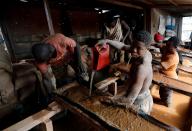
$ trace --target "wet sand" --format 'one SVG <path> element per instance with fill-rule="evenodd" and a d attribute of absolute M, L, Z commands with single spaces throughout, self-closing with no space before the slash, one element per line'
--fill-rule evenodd
<path fill-rule="evenodd" d="M 94 96 L 90 98 L 87 98 L 88 94 L 88 89 L 81 87 L 76 87 L 67 91 L 68 93 L 64 96 L 66 96 L 70 99 L 82 105 L 91 111 L 95 113 L 103 119 L 108 122 L 124 131 L 127 130 L 136 131 L 140 130 L 145 131 L 161 131 L 165 129 L 163 129 L 145 120 L 136 114 L 126 109 L 116 107 L 112 106 L 107 106 L 99 102 L 99 98 L 102 96 Z"/>

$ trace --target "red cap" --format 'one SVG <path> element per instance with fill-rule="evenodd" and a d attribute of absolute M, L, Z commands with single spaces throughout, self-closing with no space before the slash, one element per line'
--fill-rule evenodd
<path fill-rule="evenodd" d="M 155 34 L 154 37 L 155 42 L 160 42 L 164 40 L 164 38 L 159 32 Z"/>

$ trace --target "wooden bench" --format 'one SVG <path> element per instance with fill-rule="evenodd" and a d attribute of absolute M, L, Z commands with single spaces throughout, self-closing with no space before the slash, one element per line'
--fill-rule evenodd
<path fill-rule="evenodd" d="M 120 78 L 118 77 L 110 77 L 104 80 L 99 82 L 100 83 L 95 84 L 95 87 L 100 90 L 104 89 L 109 86 L 109 85 L 114 84 L 113 88 L 114 86 L 114 96 L 116 96 L 117 92 L 117 82 L 116 81 Z"/>
<path fill-rule="evenodd" d="M 188 73 L 192 74 L 192 67 L 190 67 L 182 65 L 178 65 L 178 69 L 187 73 Z M 153 59 L 152 63 L 158 65 L 160 65 L 160 60 L 154 59 Z"/>
<path fill-rule="evenodd" d="M 176 91 L 185 95 L 187 95 L 191 97 L 192 95 L 192 84 L 187 83 L 179 80 L 168 77 L 163 74 L 162 74 L 158 72 L 153 72 L 153 83 L 159 85 L 163 86 L 165 88 L 170 88 Z M 120 63 L 116 65 L 117 70 L 119 70 L 123 72 L 128 73 L 130 72 L 130 68 L 128 68 L 129 66 L 123 63 Z"/>
<path fill-rule="evenodd" d="M 42 124 L 43 130 L 48 131 L 53 131 L 53 127 L 52 122 L 50 118 L 57 114 L 58 113 L 62 111 L 62 107 L 61 106 L 56 103 L 58 102 L 53 102 L 50 104 L 49 105 L 47 109 L 44 109 L 37 113 L 32 115 L 17 123 L 3 130 L 4 131 L 26 131 L 31 129 L 36 126 L 40 124 Z"/>

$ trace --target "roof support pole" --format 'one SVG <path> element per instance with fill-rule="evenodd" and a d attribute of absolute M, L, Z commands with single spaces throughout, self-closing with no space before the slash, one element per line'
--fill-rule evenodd
<path fill-rule="evenodd" d="M 144 11 L 144 29 L 149 32 L 151 33 L 151 19 L 152 21 L 151 16 L 151 8 L 145 8 Z"/>
<path fill-rule="evenodd" d="M 55 34 L 55 33 L 52 20 L 51 15 L 51 14 L 48 2 L 47 0 L 43 0 L 45 12 L 47 21 L 50 34 L 51 35 Z"/>

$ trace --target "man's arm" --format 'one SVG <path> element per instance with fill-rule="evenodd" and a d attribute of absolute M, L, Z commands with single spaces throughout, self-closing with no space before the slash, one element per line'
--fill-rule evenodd
<path fill-rule="evenodd" d="M 44 85 L 47 89 L 48 93 L 50 93 L 54 90 L 56 90 L 56 80 L 50 65 L 44 64 L 40 65 L 42 64 L 37 65 L 39 64 L 36 65 L 40 72 L 41 72 L 43 80 L 42 80 Z"/>
<path fill-rule="evenodd" d="M 123 19 L 121 22 L 122 27 L 124 28 L 126 33 L 123 35 L 125 35 L 122 41 L 123 43 L 126 39 L 131 33 L 130 27 L 128 25 Z M 131 41 L 132 44 L 132 41 L 133 40 L 128 40 Z M 128 38 L 130 39 L 130 37 Z"/>
<path fill-rule="evenodd" d="M 170 59 L 174 57 L 170 57 L 170 58 L 164 61 L 161 61 L 161 66 L 166 70 L 175 64 L 176 63 L 172 61 L 174 61 L 174 59 Z"/>
<path fill-rule="evenodd" d="M 142 89 L 146 74 L 144 73 L 146 69 L 141 65 L 142 66 L 139 66 L 134 78 L 133 77 L 133 81 L 131 85 L 130 84 L 130 89 L 128 93 L 127 94 L 127 98 L 128 102 L 127 104 L 131 106 L 134 102 L 139 94 L 139 93 L 141 90 Z"/>
<path fill-rule="evenodd" d="M 123 20 L 121 22 L 122 27 L 126 29 L 128 33 L 130 30 L 130 28 L 128 24 Z"/>
<path fill-rule="evenodd" d="M 130 46 L 129 45 L 125 45 L 124 43 L 118 41 L 105 39 L 106 40 L 101 40 L 97 43 L 100 44 L 102 44 L 100 45 L 107 43 L 111 46 L 112 46 L 117 49 L 122 50 L 127 50 L 125 51 L 129 50 Z"/>

